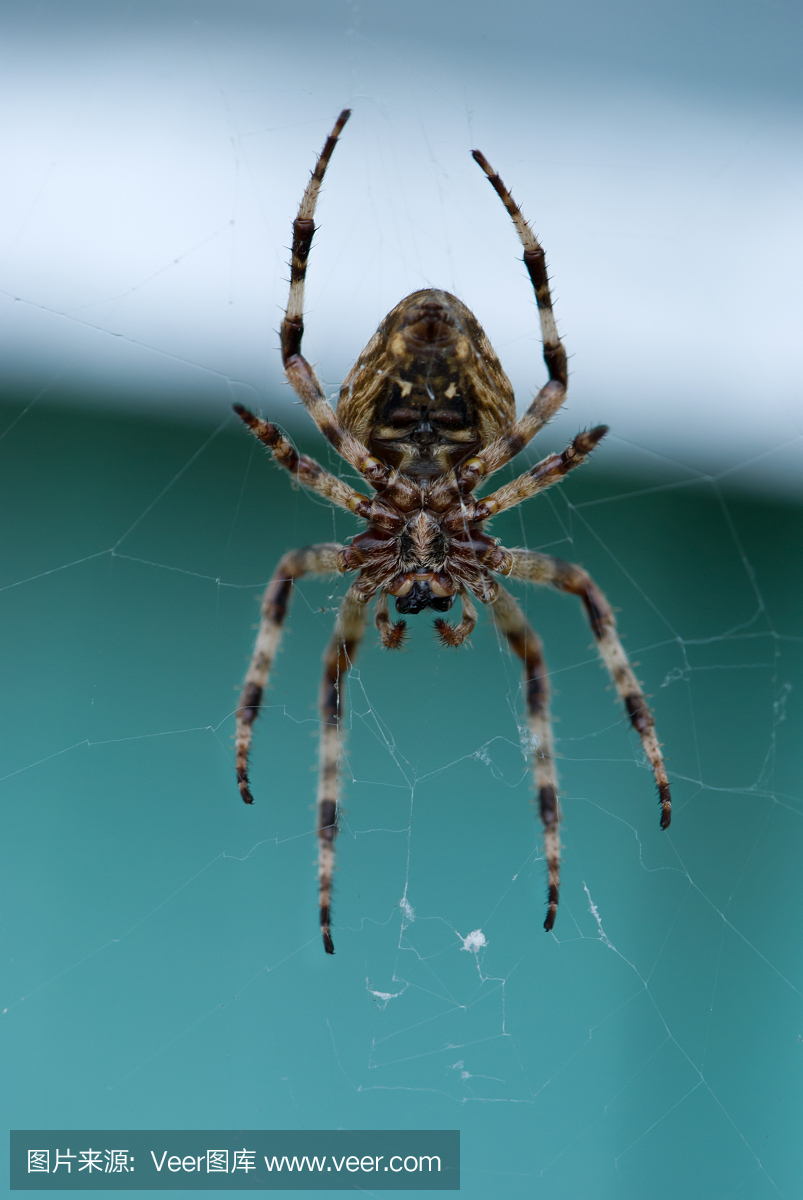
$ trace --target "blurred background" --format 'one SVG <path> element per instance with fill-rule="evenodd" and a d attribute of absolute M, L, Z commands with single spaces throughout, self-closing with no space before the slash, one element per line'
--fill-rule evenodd
<path fill-rule="evenodd" d="M 269 2 L 4 3 L 0 135 L 6 182 L 0 200 L 0 421 L 3 643 L 2 1054 L 5 1128 L 461 1128 L 464 1193 L 471 1197 L 788 1197 L 801 1195 L 801 646 L 803 406 L 800 397 L 800 8 L 787 3 L 462 3 L 310 2 L 301 11 Z M 236 400 L 278 420 L 302 449 L 342 471 L 284 384 L 277 350 L 291 221 L 314 158 L 341 107 L 354 110 L 327 177 L 309 275 L 306 348 L 331 395 L 382 317 L 405 293 L 430 284 L 457 292 L 484 325 L 525 407 L 544 378 L 533 298 L 509 220 L 468 153 L 478 145 L 503 176 L 544 242 L 572 375 L 569 402 L 530 455 L 560 447 L 583 425 L 604 420 L 612 430 L 591 464 L 555 491 L 494 523 L 495 536 L 583 563 L 606 590 L 655 711 L 677 802 L 671 830 L 661 835 L 652 779 L 571 598 L 518 589 L 551 666 L 564 812 L 564 884 L 554 936 L 542 933 L 545 871 L 521 741 L 520 671 L 486 620 L 459 654 L 437 649 L 426 612 L 411 622 L 410 650 L 389 658 L 370 631 L 350 681 L 346 778 L 335 902 L 336 958 L 324 956 L 316 924 L 314 812 L 319 663 L 344 581 L 302 582 L 254 742 L 254 809 L 240 803 L 232 766 L 233 714 L 265 583 L 286 548 L 353 536 L 357 524 L 293 488 L 230 412 Z"/>

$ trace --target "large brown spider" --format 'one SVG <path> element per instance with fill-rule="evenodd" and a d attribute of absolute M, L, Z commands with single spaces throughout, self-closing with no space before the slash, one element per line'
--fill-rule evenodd
<path fill-rule="evenodd" d="M 490 607 L 497 624 L 522 662 L 548 874 L 547 932 L 553 928 L 559 898 L 560 816 L 548 704 L 548 678 L 540 640 L 497 575 L 550 586 L 580 597 L 605 663 L 654 771 L 661 807 L 661 829 L 667 829 L 671 816 L 670 790 L 652 715 L 621 644 L 609 602 L 582 568 L 541 552 L 504 548 L 482 530 L 486 520 L 553 485 L 584 460 L 608 430 L 604 425 L 579 434 L 561 454 L 551 454 L 511 482 L 478 500 L 472 494 L 477 485 L 511 460 L 561 407 L 567 391 L 566 353 L 556 330 L 543 251 L 507 188 L 478 150 L 472 154 L 510 214 L 524 248 L 524 262 L 535 290 L 549 380 L 517 422 L 511 384 L 477 320 L 459 299 L 439 289 L 424 289 L 405 298 L 386 316 L 342 385 L 336 413 L 326 399 L 314 371 L 301 354 L 304 285 L 318 194 L 330 158 L 351 110 L 343 110 L 327 140 L 304 193 L 294 225 L 289 302 L 280 330 L 286 377 L 326 439 L 374 490 L 366 497 L 295 449 L 275 426 L 235 404 L 236 413 L 300 483 L 368 522 L 365 530 L 345 545 L 326 542 L 285 553 L 263 596 L 261 624 L 237 711 L 236 766 L 242 800 L 253 803 L 248 777 L 248 750 L 294 582 L 306 573 L 360 572 L 345 594 L 325 656 L 320 697 L 320 759 L 317 810 L 320 921 L 326 953 L 335 953 L 330 931 L 330 900 L 338 810 L 345 681 L 365 629 L 368 602 L 376 596 L 375 621 L 384 647 L 397 649 L 405 639 L 406 623 L 389 619 L 388 596 L 394 596 L 397 613 L 414 615 L 429 607 L 443 614 L 460 594 L 463 617 L 455 626 L 439 616 L 434 623 L 443 646 L 458 646 L 472 633 L 477 615 L 472 596 Z"/>

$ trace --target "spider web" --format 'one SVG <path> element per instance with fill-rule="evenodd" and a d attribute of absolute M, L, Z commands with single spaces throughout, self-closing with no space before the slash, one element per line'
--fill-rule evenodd
<path fill-rule="evenodd" d="M 465 298 L 486 326 L 522 400 L 541 376 L 532 302 L 503 215 L 491 203 L 477 215 L 466 199 L 472 169 L 447 150 L 451 122 L 459 149 L 479 140 L 476 118 L 500 77 L 470 87 L 471 53 L 428 85 L 426 50 L 413 78 L 427 92 L 405 124 L 399 97 L 373 60 L 384 41 L 358 6 L 334 22 L 348 54 L 340 73 L 301 98 L 297 121 L 276 120 L 287 78 L 275 64 L 268 106 L 249 111 L 242 97 L 263 65 L 234 35 L 215 44 L 214 10 L 177 7 L 192 78 L 231 156 L 214 228 L 198 229 L 192 212 L 165 224 L 146 261 L 132 252 L 108 289 L 101 272 L 63 304 L 45 272 L 22 289 L 19 249 L 50 228 L 43 214 L 57 166 L 25 194 L 6 250 L 6 326 L 23 350 L 44 337 L 49 353 L 12 362 L 17 400 L 5 407 L 5 862 L 7 1076 L 16 1081 L 7 1124 L 12 1127 L 460 1127 L 464 1192 L 474 1195 L 795 1196 L 801 1024 L 798 853 L 802 804 L 789 730 L 799 720 L 801 539 L 797 508 L 765 495 L 734 492 L 734 482 L 780 483 L 795 463 L 794 439 L 777 437 L 779 415 L 791 413 L 779 367 L 760 432 L 740 440 L 739 427 L 725 434 L 720 417 L 725 400 L 746 395 L 744 349 L 710 320 L 711 368 L 697 361 L 694 389 L 668 368 L 676 351 L 661 324 L 628 308 L 628 379 L 600 394 L 597 381 L 622 378 L 621 309 L 587 301 L 589 262 L 620 305 L 647 238 L 628 237 L 645 196 L 666 181 L 632 148 L 628 164 L 595 147 L 596 214 L 576 198 L 592 145 L 569 137 L 576 162 L 515 149 L 522 124 L 483 133 L 493 160 L 530 213 L 537 206 L 558 291 L 557 309 L 571 349 L 576 349 L 570 410 L 537 444 L 539 455 L 581 424 L 608 417 L 625 430 L 579 478 L 493 524 L 506 545 L 526 545 L 584 563 L 618 608 L 624 643 L 650 696 L 665 747 L 676 805 L 671 830 L 659 832 L 653 782 L 637 740 L 608 688 L 580 610 L 552 593 L 516 590 L 543 638 L 552 684 L 564 814 L 563 890 L 554 936 L 543 933 L 545 867 L 531 800 L 519 665 L 482 617 L 470 648 L 452 654 L 435 648 L 426 614 L 412 620 L 409 652 L 388 656 L 370 628 L 350 678 L 334 916 L 337 957 L 327 960 L 316 928 L 313 810 L 319 662 L 344 581 L 304 581 L 297 588 L 254 750 L 252 811 L 241 804 L 232 778 L 233 709 L 252 640 L 258 597 L 283 549 L 319 540 L 342 540 L 355 531 L 345 515 L 290 487 L 229 415 L 232 399 L 281 415 L 302 446 L 336 472 L 344 468 L 283 404 L 264 333 L 285 295 L 279 280 L 287 233 L 266 208 L 289 212 L 341 88 L 371 112 L 370 139 L 338 147 L 336 164 L 351 210 L 328 181 L 308 296 L 309 351 L 332 391 L 381 315 L 407 290 L 440 282 Z M 697 190 L 687 192 L 670 243 L 694 258 L 704 294 L 723 265 L 702 248 L 725 181 L 746 176 L 759 140 L 767 160 L 769 116 L 758 105 L 726 127 L 715 105 L 694 119 Z M 75 105 L 65 169 L 81 171 L 77 134 L 101 118 L 103 97 L 125 92 L 122 51 L 96 60 L 82 105 Z M 205 271 L 226 265 L 228 283 L 221 302 L 243 317 L 182 306 Z M 196 424 L 127 415 L 127 405 L 149 388 L 175 414 L 190 396 L 200 416 Z M 117 415 L 47 405 L 70 393 L 112 393 Z M 567 179 L 536 206 L 527 203 L 527 162 Z M 165 25 L 161 49 L 147 61 L 152 81 L 180 44 Z M 677 432 L 681 416 L 700 440 L 721 433 L 707 460 Z M 226 336 L 202 346 L 191 318 L 204 330 L 221 316 Z M 156 304 L 182 279 L 175 320 Z M 712 127 L 721 158 L 699 170 Z M 608 89 L 605 115 L 627 109 L 627 97 Z M 690 287 L 666 282 L 671 304 Z M 604 229 L 618 252 L 593 246 Z M 132 146 L 116 132 L 107 153 Z M 426 144 L 427 171 L 411 175 Z M 118 38 L 132 28 L 116 9 Z M 94 258 L 77 239 L 77 262 Z"/>

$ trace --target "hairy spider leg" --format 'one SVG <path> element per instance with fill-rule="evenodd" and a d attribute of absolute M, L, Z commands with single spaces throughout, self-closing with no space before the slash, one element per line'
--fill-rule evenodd
<path fill-rule="evenodd" d="M 534 289 L 539 312 L 543 344 L 543 352 L 550 379 L 558 382 L 566 388 L 568 379 L 565 349 L 559 337 L 553 311 L 545 260 L 545 253 L 517 204 L 501 179 L 479 150 L 474 150 L 471 155 L 484 172 L 510 215 L 524 249 L 524 261 Z"/>
<path fill-rule="evenodd" d="M 608 426 L 601 425 L 577 435 L 566 449 L 560 454 L 552 454 L 537 463 L 529 470 L 478 501 L 474 513 L 474 520 L 485 520 L 500 512 L 515 506 L 561 481 L 569 471 L 582 464 L 608 431 Z"/>
<path fill-rule="evenodd" d="M 533 769 L 540 814 L 544 829 L 544 849 L 548 872 L 548 907 L 543 929 L 550 932 L 554 925 L 559 899 L 560 875 L 560 848 L 559 826 L 561 818 L 549 706 L 549 682 L 541 640 L 526 619 L 519 605 L 507 590 L 500 587 L 496 597 L 490 604 L 497 627 L 507 637 L 510 647 L 522 661 L 524 669 L 524 693 L 527 706 Z"/>
<path fill-rule="evenodd" d="M 239 789 L 243 800 L 248 804 L 253 803 L 248 774 L 248 760 L 253 724 L 260 710 L 263 694 L 278 647 L 294 581 L 307 573 L 334 574 L 339 572 L 338 559 L 344 547 L 335 543 L 314 545 L 288 552 L 282 557 L 263 596 L 260 627 L 238 705 L 236 735 L 236 770 Z"/>
<path fill-rule="evenodd" d="M 273 423 L 261 420 L 240 404 L 234 404 L 234 411 L 260 441 L 271 449 L 275 461 L 288 470 L 301 485 L 317 493 L 340 507 L 361 517 L 369 518 L 371 509 L 371 500 L 326 470 L 315 460 L 298 452 Z"/>
<path fill-rule="evenodd" d="M 317 825 L 319 845 L 319 905 L 321 929 L 325 951 L 329 954 L 335 953 L 330 931 L 331 895 L 335 840 L 338 830 L 340 778 L 340 764 L 343 748 L 342 720 L 344 711 L 347 673 L 352 664 L 364 633 L 366 622 L 366 604 L 352 584 L 342 601 L 333 633 L 324 655 L 324 670 L 319 694 L 320 728 L 319 772 L 317 806 Z"/>
<path fill-rule="evenodd" d="M 524 261 L 534 289 L 539 313 L 544 357 L 550 380 L 541 390 L 511 431 L 481 451 L 464 466 L 459 477 L 464 488 L 474 486 L 480 478 L 497 470 L 522 450 L 564 403 L 568 382 L 566 351 L 559 337 L 553 310 L 544 251 L 506 186 L 479 150 L 474 150 L 471 155 L 484 172 L 509 213 L 524 249 Z M 472 482 L 473 473 L 478 477 Z"/>
<path fill-rule="evenodd" d="M 640 737 L 645 754 L 652 767 L 658 790 L 661 807 L 660 828 L 667 829 L 671 820 L 671 796 L 666 770 L 655 729 L 654 719 L 619 638 L 612 609 L 604 595 L 591 578 L 582 568 L 557 558 L 534 551 L 516 549 L 506 552 L 511 556 L 503 571 L 508 577 L 551 586 L 560 591 L 579 596 L 583 604 L 602 659 L 624 704 L 633 726 Z"/>
<path fill-rule="evenodd" d="M 350 115 L 350 110 L 344 108 L 326 142 L 303 195 L 293 227 L 290 289 L 287 308 L 281 326 L 281 347 L 286 376 L 318 427 L 336 451 L 368 480 L 374 487 L 383 488 L 389 480 L 389 470 L 369 453 L 364 444 L 343 428 L 334 410 L 326 399 L 321 385 L 313 369 L 300 352 L 304 329 L 303 317 L 305 280 L 310 249 L 315 231 L 314 215 L 321 184 L 338 139 Z"/>

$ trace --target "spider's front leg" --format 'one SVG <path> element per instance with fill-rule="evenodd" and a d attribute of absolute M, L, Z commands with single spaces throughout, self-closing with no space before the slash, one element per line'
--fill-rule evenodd
<path fill-rule="evenodd" d="M 540 639 L 527 621 L 521 609 L 509 592 L 500 586 L 497 593 L 490 603 L 497 626 L 505 634 L 512 649 L 521 659 L 524 667 L 524 692 L 527 706 L 533 764 L 540 814 L 544 829 L 544 848 L 548 871 L 548 909 L 543 928 L 549 932 L 554 925 L 559 899 L 560 873 L 560 847 L 559 826 L 561 815 L 558 799 L 556 770 L 554 762 L 552 732 L 549 711 L 549 682 Z"/>
<path fill-rule="evenodd" d="M 549 555 L 521 549 L 502 551 L 508 557 L 501 571 L 509 577 L 551 586 L 560 591 L 578 596 L 583 604 L 602 659 L 621 698 L 634 728 L 640 737 L 645 754 L 651 765 L 657 785 L 661 810 L 661 829 L 667 829 L 671 820 L 671 796 L 666 770 L 652 714 L 619 638 L 612 609 L 606 598 L 588 574 L 582 568 Z"/>
<path fill-rule="evenodd" d="M 340 571 L 340 556 L 346 547 L 334 543 L 315 545 L 289 552 L 282 557 L 263 596 L 260 627 L 238 705 L 236 736 L 236 769 L 239 789 L 243 800 L 248 804 L 254 803 L 248 776 L 248 760 L 253 724 L 260 710 L 263 694 L 278 647 L 294 581 L 307 573 L 334 574 Z"/>
<path fill-rule="evenodd" d="M 333 633 L 324 655 L 324 670 L 319 697 L 320 717 L 320 744 L 317 810 L 317 824 L 319 844 L 319 909 L 324 948 L 328 954 L 335 954 L 330 931 L 331 890 L 334 861 L 334 844 L 337 833 L 340 783 L 340 766 L 343 744 L 342 727 L 347 673 L 353 662 L 365 629 L 367 603 L 353 584 L 346 594 L 340 608 Z"/>

